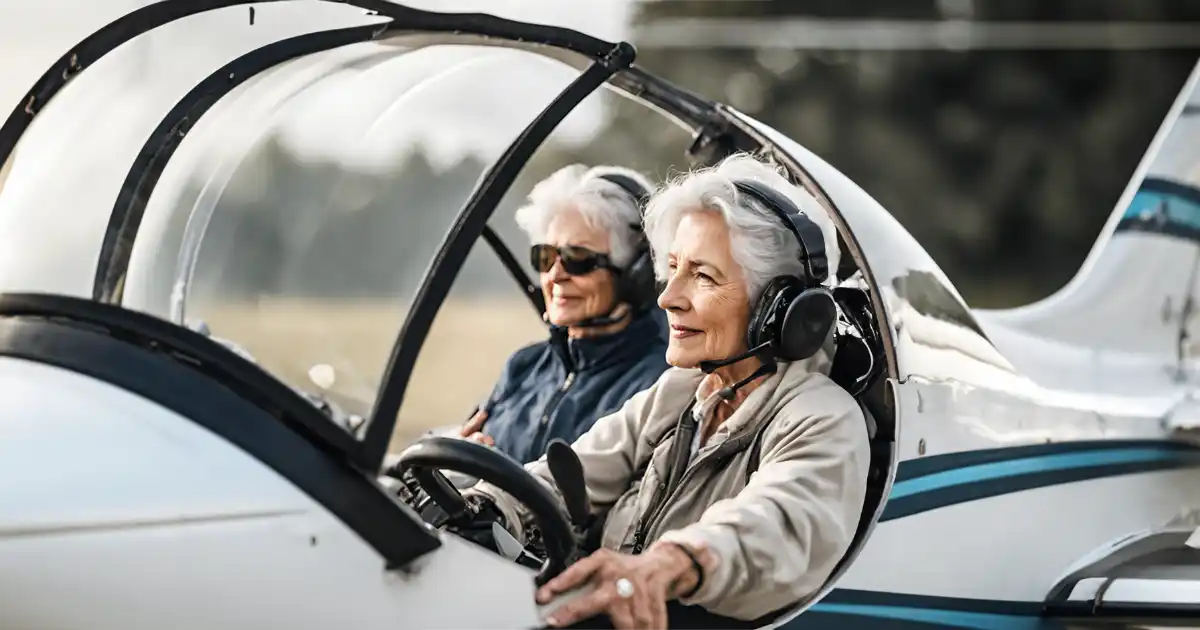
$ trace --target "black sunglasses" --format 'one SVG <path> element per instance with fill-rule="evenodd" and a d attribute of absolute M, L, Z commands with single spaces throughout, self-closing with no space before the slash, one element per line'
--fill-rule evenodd
<path fill-rule="evenodd" d="M 591 272 L 599 268 L 605 268 L 615 271 L 619 271 L 611 262 L 607 254 L 599 253 L 583 247 L 571 246 L 558 247 L 547 244 L 536 244 L 531 247 L 531 263 L 533 268 L 540 273 L 549 272 L 557 261 L 561 259 L 565 271 L 571 275 L 583 275 Z"/>

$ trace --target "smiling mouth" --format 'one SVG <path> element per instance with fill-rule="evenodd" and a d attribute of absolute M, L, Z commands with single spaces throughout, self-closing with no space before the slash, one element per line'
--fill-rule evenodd
<path fill-rule="evenodd" d="M 702 331 L 695 329 L 677 325 L 671 325 L 671 336 L 678 339 L 690 337 L 698 334 Z"/>

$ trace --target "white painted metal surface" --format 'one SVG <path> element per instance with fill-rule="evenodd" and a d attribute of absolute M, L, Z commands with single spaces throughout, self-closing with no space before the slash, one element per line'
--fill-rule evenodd
<path fill-rule="evenodd" d="M 838 586 L 844 588 L 989 600 L 1041 602 L 1068 566 L 1118 536 L 1145 528 L 1149 524 L 1165 524 L 1183 504 L 1200 505 L 1200 487 L 1195 470 L 1137 474 L 1047 487 L 959 504 L 879 524 L 867 545 Z"/>
<path fill-rule="evenodd" d="M 77 374 L 16 359 L 0 358 L 0 400 L 5 401 L 0 444 L 0 581 L 0 627 L 24 629 L 296 628 L 529 628 L 538 624 L 530 571 L 454 537 L 443 537 L 443 547 L 421 559 L 411 574 L 385 570 L 382 559 L 340 521 L 261 463 L 190 421 L 137 396 Z"/>

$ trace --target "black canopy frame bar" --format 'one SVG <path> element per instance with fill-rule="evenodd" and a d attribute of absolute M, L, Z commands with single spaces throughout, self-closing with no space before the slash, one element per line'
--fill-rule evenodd
<path fill-rule="evenodd" d="M 618 70 L 630 66 L 635 56 L 633 46 L 620 42 L 602 59 L 596 61 L 561 93 L 534 119 L 484 175 L 456 219 L 429 267 L 394 344 L 363 442 L 366 460 L 381 465 L 389 443 L 411 373 L 433 320 L 445 299 L 474 242 L 478 239 L 489 217 L 522 170 L 528 160 L 554 129 L 574 108 Z"/>
<path fill-rule="evenodd" d="M 214 71 L 179 100 L 143 145 L 126 176 L 112 210 L 98 257 L 93 285 L 93 300 L 121 305 L 124 295 L 124 283 L 137 235 L 152 193 L 170 160 L 190 130 L 218 101 L 247 80 L 280 64 L 302 56 L 380 38 L 395 29 L 395 22 L 376 25 L 365 25 L 298 35 L 251 51 Z M 545 309 L 543 296 L 496 232 L 489 226 L 485 226 L 482 236 L 526 296 L 539 316 Z"/>
<path fill-rule="evenodd" d="M 140 150 L 128 172 L 110 214 L 97 262 L 93 288 L 93 300 L 119 305 L 123 298 L 124 281 L 132 255 L 134 244 L 152 194 L 168 163 L 190 130 L 220 99 L 249 79 L 278 65 L 301 56 L 375 39 L 393 27 L 395 23 L 384 23 L 303 34 L 279 41 L 251 51 L 214 71 L 180 99 L 162 120 Z"/>

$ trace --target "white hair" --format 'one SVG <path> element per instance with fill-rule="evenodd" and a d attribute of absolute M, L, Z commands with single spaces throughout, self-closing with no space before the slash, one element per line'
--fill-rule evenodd
<path fill-rule="evenodd" d="M 811 194 L 789 182 L 780 168 L 746 153 L 738 153 L 726 158 L 717 165 L 685 174 L 663 187 L 649 202 L 645 217 L 646 233 L 650 243 L 657 278 L 666 281 L 668 273 L 668 257 L 678 226 L 685 214 L 693 212 L 718 212 L 730 229 L 732 256 L 741 268 L 752 305 L 758 299 L 766 285 L 772 278 L 783 275 L 803 276 L 804 270 L 800 257 L 800 246 L 794 234 L 783 225 L 777 215 L 762 207 L 758 201 L 742 195 L 735 187 L 732 181 L 742 179 L 754 180 L 768 186 L 788 199 L 822 230 L 829 268 L 829 277 L 824 284 L 831 286 L 836 282 L 836 272 L 840 258 L 836 229 L 830 216 Z"/>
<path fill-rule="evenodd" d="M 559 213 L 569 210 L 578 211 L 586 223 L 593 229 L 603 229 L 609 236 L 610 257 L 616 266 L 624 268 L 633 261 L 641 235 L 642 214 L 635 201 L 622 187 L 599 177 L 610 174 L 625 176 L 637 182 L 648 194 L 654 192 L 654 185 L 643 175 L 631 169 L 615 166 L 598 166 L 590 168 L 579 163 L 559 169 L 533 187 L 528 197 L 528 204 L 518 209 L 515 214 L 516 223 L 534 243 L 542 242 L 551 222 Z"/>

